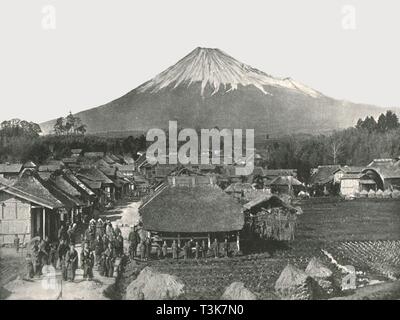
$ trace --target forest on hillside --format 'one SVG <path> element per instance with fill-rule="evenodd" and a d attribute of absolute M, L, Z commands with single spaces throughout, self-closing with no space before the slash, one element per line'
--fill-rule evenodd
<path fill-rule="evenodd" d="M 257 150 L 264 156 L 264 165 L 269 168 L 293 168 L 298 170 L 299 177 L 304 181 L 308 181 L 310 174 L 310 169 L 320 165 L 335 164 L 359 166 L 365 166 L 375 158 L 392 158 L 400 156 L 400 126 L 398 117 L 392 111 L 388 111 L 375 120 L 372 116 L 359 120 L 354 127 L 332 133 L 328 135 L 290 135 L 256 145 Z M 59 119 L 53 135 L 41 136 L 40 126 L 34 123 L 16 119 L 1 122 L 0 131 L 0 162 L 24 162 L 28 160 L 32 160 L 40 164 L 52 157 L 59 159 L 70 155 L 70 149 L 79 148 L 85 151 L 94 151 L 111 152 L 117 154 L 130 154 L 135 157 L 138 151 L 144 150 L 148 144 L 144 135 L 121 137 L 113 137 L 90 135 L 85 134 L 85 125 L 70 115 Z"/>

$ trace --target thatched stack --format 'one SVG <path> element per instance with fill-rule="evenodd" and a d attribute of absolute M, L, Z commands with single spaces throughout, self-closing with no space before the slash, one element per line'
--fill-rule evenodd
<path fill-rule="evenodd" d="M 222 300 L 257 300 L 257 296 L 248 289 L 246 288 L 242 282 L 234 282 L 226 288 L 222 296 L 221 297 Z"/>
<path fill-rule="evenodd" d="M 392 193 L 392 198 L 396 199 L 400 199 L 400 191 L 398 190 L 394 190 Z"/>
<path fill-rule="evenodd" d="M 376 195 L 375 191 L 371 189 L 368 193 L 368 198 L 375 198 L 376 196 Z"/>
<path fill-rule="evenodd" d="M 332 271 L 327 267 L 318 259 L 314 257 L 310 260 L 310 261 L 305 271 L 307 275 L 313 278 L 323 290 L 323 293 L 330 295 L 333 291 Z"/>
<path fill-rule="evenodd" d="M 392 197 L 392 192 L 388 189 L 384 191 L 383 194 L 383 198 L 387 199 Z"/>
<path fill-rule="evenodd" d="M 275 290 L 277 294 L 281 299 L 288 300 L 308 300 L 313 299 L 313 280 L 303 271 L 290 264 L 288 264 L 283 270 L 275 284 Z"/>
<path fill-rule="evenodd" d="M 375 194 L 376 198 L 383 198 L 383 191 L 380 189 L 378 189 Z"/>
<path fill-rule="evenodd" d="M 360 197 L 362 198 L 366 198 L 368 195 L 368 191 L 364 190 L 363 189 L 360 193 Z"/>

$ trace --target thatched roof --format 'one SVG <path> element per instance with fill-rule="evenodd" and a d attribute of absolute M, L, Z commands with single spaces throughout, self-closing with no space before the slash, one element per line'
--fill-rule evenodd
<path fill-rule="evenodd" d="M 23 165 L 21 164 L 12 164 L 6 163 L 4 164 L 0 164 L 0 173 L 13 173 L 18 174 L 22 169 Z"/>
<path fill-rule="evenodd" d="M 301 186 L 302 184 L 301 182 L 292 176 L 281 176 L 276 178 L 272 181 L 271 181 L 270 185 L 275 186 Z"/>
<path fill-rule="evenodd" d="M 245 191 L 246 190 L 255 190 L 254 186 L 253 186 L 249 183 L 242 183 L 238 182 L 230 185 L 225 189 L 225 192 L 230 193 L 240 193 Z"/>
<path fill-rule="evenodd" d="M 238 231 L 242 229 L 244 224 L 244 217 L 241 206 L 232 198 L 221 190 L 218 186 L 212 185 L 202 185 L 191 187 L 166 185 L 156 193 L 148 198 L 139 209 L 142 218 L 144 229 L 152 231 L 169 232 L 193 233 Z"/>
<path fill-rule="evenodd" d="M 335 172 L 336 172 L 341 169 L 340 165 L 325 165 L 323 166 L 319 166 L 316 172 L 311 176 L 310 181 L 311 184 L 325 184 L 330 182 L 333 181 Z"/>

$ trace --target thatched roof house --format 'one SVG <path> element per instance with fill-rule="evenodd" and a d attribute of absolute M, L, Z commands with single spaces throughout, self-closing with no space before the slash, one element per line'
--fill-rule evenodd
<path fill-rule="evenodd" d="M 174 186 L 168 184 L 152 195 L 145 201 L 139 209 L 142 219 L 144 229 L 151 231 L 174 233 L 213 233 L 239 231 L 243 228 L 244 222 L 244 218 L 241 205 L 224 192 L 217 185 L 205 184 L 193 186 Z"/>

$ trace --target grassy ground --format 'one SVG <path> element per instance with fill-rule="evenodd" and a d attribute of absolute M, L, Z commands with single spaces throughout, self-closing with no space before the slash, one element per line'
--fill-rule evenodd
<path fill-rule="evenodd" d="M 185 299 L 219 299 L 226 286 L 235 281 L 241 281 L 262 299 L 273 299 L 274 284 L 285 266 L 289 262 L 304 270 L 311 258 L 315 256 L 320 258 L 324 262 L 333 270 L 337 283 L 341 282 L 341 273 L 324 254 L 321 249 L 328 250 L 341 265 L 352 264 L 359 271 L 358 284 L 366 280 L 386 280 L 399 273 L 400 239 L 400 201 L 390 200 L 365 200 L 343 201 L 325 198 L 307 200 L 299 203 L 304 212 L 299 218 L 296 235 L 296 240 L 285 249 L 280 249 L 272 253 L 262 253 L 239 257 L 224 259 L 211 259 L 196 261 L 191 260 L 175 262 L 170 260 L 160 261 L 151 261 L 147 263 L 159 272 L 173 274 L 179 277 L 186 285 Z M 122 293 L 128 284 L 136 277 L 128 265 L 128 271 L 120 282 L 120 289 Z"/>

